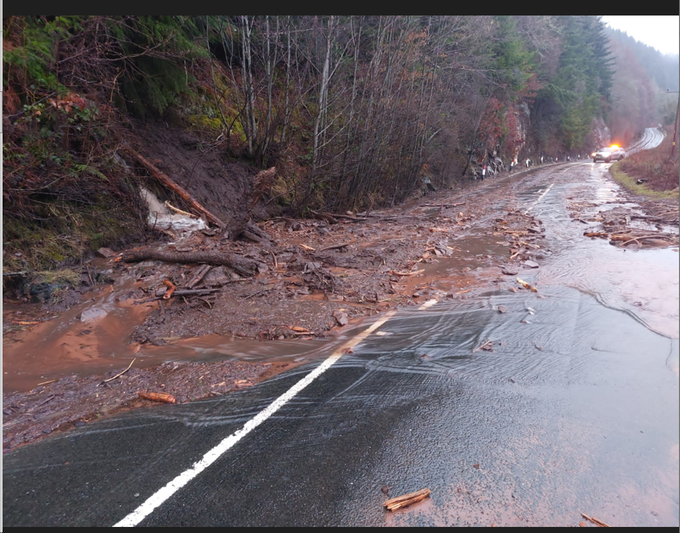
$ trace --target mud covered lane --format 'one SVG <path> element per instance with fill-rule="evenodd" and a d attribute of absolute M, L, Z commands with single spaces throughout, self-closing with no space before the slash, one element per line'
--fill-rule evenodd
<path fill-rule="evenodd" d="M 157 245 L 176 250 L 214 249 L 244 254 L 260 261 L 267 267 L 260 275 L 243 279 L 223 267 L 213 267 L 194 288 L 215 291 L 197 296 L 162 298 L 168 280 L 182 288 L 203 265 L 181 265 L 149 261 L 127 264 L 100 259 L 90 265 L 113 276 L 113 283 L 84 294 L 81 302 L 62 312 L 6 302 L 4 308 L 4 384 L 5 406 L 5 451 L 65 427 L 89 423 L 117 411 L 154 403 L 133 399 L 140 390 L 163 390 L 184 401 L 229 392 L 242 379 L 254 384 L 281 369 L 317 359 L 349 329 L 390 308 L 417 306 L 431 298 L 441 301 L 467 300 L 489 290 L 524 291 L 517 277 L 533 285 L 565 285 L 593 295 L 605 305 L 626 311 L 657 332 L 677 331 L 677 205 L 661 202 L 635 203 L 612 182 L 604 164 L 551 165 L 462 185 L 456 190 L 427 195 L 401 207 L 366 214 L 314 220 L 279 219 L 259 224 L 272 236 L 272 243 L 223 242 L 217 235 L 198 233 Z M 213 388 L 205 389 L 205 367 L 184 365 L 181 380 L 170 384 L 163 379 L 165 362 L 215 364 Z M 611 246 L 601 237 L 585 237 L 583 233 L 619 234 L 640 230 L 639 224 L 648 224 L 642 229 L 664 237 Z M 132 363 L 132 369 L 103 390 L 95 385 L 120 373 Z"/>

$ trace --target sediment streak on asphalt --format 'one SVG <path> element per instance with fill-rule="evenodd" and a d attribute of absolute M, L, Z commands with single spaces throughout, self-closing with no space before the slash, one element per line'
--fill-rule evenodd
<path fill-rule="evenodd" d="M 113 526 L 116 527 L 132 527 L 138 524 L 175 493 L 196 477 L 247 434 L 267 419 L 337 361 L 347 349 L 352 348 L 358 344 L 395 314 L 396 309 L 388 312 L 368 328 L 339 347 L 319 366 L 279 397 L 263 411 L 250 420 L 239 430 L 224 439 L 216 446 L 207 452 L 201 460 L 195 463 L 193 467 L 179 475 L 151 496 L 134 511 Z M 420 306 L 419 310 L 425 309 L 438 302 L 433 299 L 427 301 Z"/>

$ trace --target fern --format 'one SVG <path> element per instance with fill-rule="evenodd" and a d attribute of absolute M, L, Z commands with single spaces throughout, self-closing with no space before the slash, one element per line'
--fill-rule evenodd
<path fill-rule="evenodd" d="M 109 181 L 108 177 L 94 167 L 86 164 L 78 164 L 74 165 L 76 175 L 85 173 L 101 179 L 107 182 Z"/>

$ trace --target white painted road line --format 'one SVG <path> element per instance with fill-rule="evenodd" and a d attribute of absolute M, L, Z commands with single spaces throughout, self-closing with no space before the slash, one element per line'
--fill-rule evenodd
<path fill-rule="evenodd" d="M 438 303 L 438 300 L 434 299 L 432 299 L 423 303 L 418 309 L 419 310 L 423 310 L 428 308 L 437 303 Z"/>
<path fill-rule="evenodd" d="M 132 527 L 138 524 L 180 489 L 196 477 L 247 434 L 266 420 L 338 360 L 348 349 L 352 348 L 358 344 L 395 314 L 396 309 L 388 312 L 368 328 L 339 347 L 324 362 L 278 398 L 264 410 L 250 420 L 239 430 L 224 439 L 216 446 L 207 452 L 200 461 L 196 462 L 193 467 L 179 475 L 151 496 L 134 511 L 117 523 L 112 527 Z M 430 300 L 422 305 L 421 309 L 429 307 L 438 301 Z"/>
<path fill-rule="evenodd" d="M 552 183 L 527 210 L 523 211 L 525 215 L 529 213 L 529 212 L 536 204 L 542 200 L 542 199 L 550 190 L 553 187 L 554 183 Z"/>

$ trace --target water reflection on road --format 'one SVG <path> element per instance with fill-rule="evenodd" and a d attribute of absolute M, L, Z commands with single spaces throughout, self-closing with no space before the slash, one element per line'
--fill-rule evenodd
<path fill-rule="evenodd" d="M 616 525 L 678 524 L 677 444 L 678 424 L 677 378 L 668 370 L 668 359 L 678 357 L 678 341 L 657 334 L 626 313 L 604 307 L 592 297 L 574 289 L 556 286 L 537 294 L 495 291 L 464 302 L 451 303 L 422 312 L 404 311 L 382 328 L 384 335 L 366 341 L 344 365 L 362 364 L 376 374 L 391 374 L 370 380 L 352 391 L 367 409 L 393 409 L 401 403 L 409 406 L 381 453 L 381 461 L 363 482 L 366 491 L 376 479 L 396 481 L 405 492 L 409 481 L 424 479 L 437 497 L 417 511 L 387 518 L 388 525 L 575 525 L 580 511 L 597 510 L 597 516 L 616 517 Z M 385 519 L 376 513 L 371 519 L 376 526 Z M 360 512 L 362 502 L 356 501 L 353 511 Z M 478 348 L 491 340 L 491 350 Z"/>

